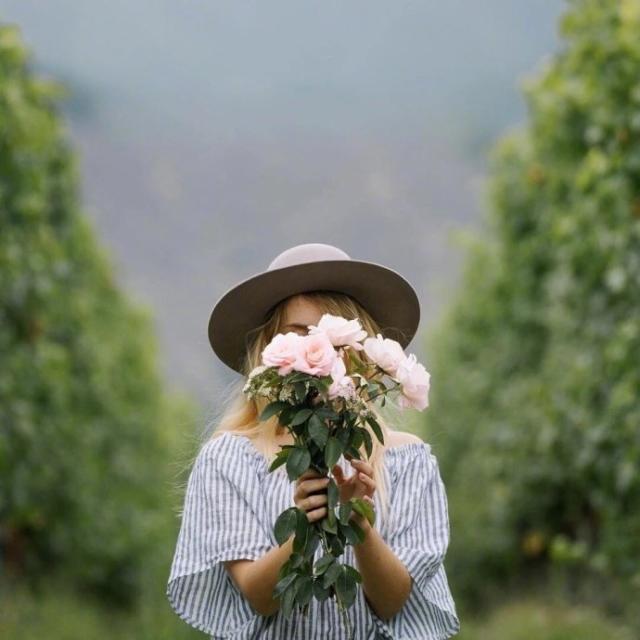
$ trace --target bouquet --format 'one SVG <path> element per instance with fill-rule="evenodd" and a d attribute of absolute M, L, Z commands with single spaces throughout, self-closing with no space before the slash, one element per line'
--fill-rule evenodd
<path fill-rule="evenodd" d="M 370 407 L 373 401 L 379 399 L 383 407 L 388 394 L 396 392 L 400 409 L 414 408 L 420 410 L 427 408 L 430 376 L 413 354 L 407 356 L 399 343 L 378 333 L 376 337 L 369 336 L 357 319 L 349 320 L 339 316 L 324 314 L 317 325 L 308 325 L 308 335 L 291 332 L 277 334 L 262 352 L 262 364 L 251 371 L 243 390 L 250 398 L 264 397 L 269 402 L 258 417 L 262 422 L 277 414 L 279 423 L 289 430 L 295 444 L 282 446 L 269 468 L 270 472 L 285 464 L 289 480 L 296 481 L 309 467 L 326 477 L 343 453 L 360 460 L 360 449 L 363 444 L 369 458 L 374 444 L 367 423 L 380 443 L 384 444 L 383 433 Z M 321 601 L 334 597 L 344 617 L 357 596 L 357 585 L 362 579 L 356 568 L 338 561 L 347 544 L 358 544 L 364 540 L 364 530 L 351 517 L 355 512 L 374 525 L 375 514 L 370 503 L 360 497 L 339 505 L 339 488 L 331 476 L 327 488 L 327 516 L 321 520 L 310 523 L 305 512 L 295 505 L 281 513 L 274 524 L 274 535 L 280 546 L 294 534 L 292 554 L 282 568 L 272 597 L 280 599 L 282 613 L 288 618 L 296 604 L 305 616 L 312 597 Z M 321 543 L 324 554 L 314 563 L 314 553 Z M 355 357 L 355 351 L 363 351 L 367 358 Z"/>

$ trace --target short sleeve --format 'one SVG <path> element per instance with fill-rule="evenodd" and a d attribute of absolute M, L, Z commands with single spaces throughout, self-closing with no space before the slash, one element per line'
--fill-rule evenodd
<path fill-rule="evenodd" d="M 372 610 L 372 616 L 383 637 L 394 640 L 407 639 L 438 639 L 449 638 L 458 633 L 460 626 L 443 563 L 449 543 L 449 523 L 447 499 L 437 460 L 427 443 L 411 443 L 392 450 L 395 480 L 390 505 L 390 520 L 386 542 L 405 566 L 412 578 L 412 589 L 401 610 L 387 620 L 382 620 Z"/>
<path fill-rule="evenodd" d="M 258 559 L 273 547 L 261 520 L 262 500 L 255 463 L 238 437 L 225 433 L 206 443 L 199 452 L 188 479 L 181 524 L 166 591 L 170 604 L 179 616 L 192 626 L 217 638 L 229 638 L 252 637 L 254 627 L 261 618 L 252 608 L 232 580 L 222 561 L 236 559 Z"/>

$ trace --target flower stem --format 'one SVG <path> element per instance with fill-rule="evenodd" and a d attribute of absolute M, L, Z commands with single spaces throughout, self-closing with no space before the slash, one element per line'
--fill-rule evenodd
<path fill-rule="evenodd" d="M 377 397 L 385 394 L 396 389 L 396 388 L 401 386 L 401 383 L 394 381 L 393 381 L 395 386 L 391 387 L 386 387 L 383 391 L 370 396 L 368 400 L 371 401 L 375 399 Z"/>

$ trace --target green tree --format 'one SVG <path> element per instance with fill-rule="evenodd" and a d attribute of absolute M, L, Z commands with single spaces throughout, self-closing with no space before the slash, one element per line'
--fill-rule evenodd
<path fill-rule="evenodd" d="M 428 418 L 430 433 L 444 434 L 438 445 L 451 501 L 452 538 L 449 567 L 461 595 L 478 596 L 505 585 L 511 576 L 531 577 L 533 570 L 567 562 L 576 571 L 640 587 L 640 221 L 640 1 L 573 0 L 560 23 L 563 46 L 525 86 L 529 122 L 500 141 L 491 157 L 488 232 L 471 247 L 460 290 L 433 340 L 433 399 Z"/>
<path fill-rule="evenodd" d="M 60 86 L 36 77 L 29 68 L 28 54 L 15 27 L 0 24 L 0 548 L 3 573 L 34 582 L 43 575 L 60 573 L 83 589 L 120 602 L 131 602 L 139 589 L 143 567 L 152 560 L 173 513 L 169 506 L 169 462 L 176 421 L 189 404 L 166 394 L 157 371 L 155 338 L 149 312 L 127 301 L 114 280 L 112 265 L 78 203 L 78 180 L 75 159 L 56 106 L 64 92 Z"/>

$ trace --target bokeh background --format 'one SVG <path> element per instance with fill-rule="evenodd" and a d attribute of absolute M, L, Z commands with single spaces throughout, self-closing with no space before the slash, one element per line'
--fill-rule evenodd
<path fill-rule="evenodd" d="M 640 0 L 507 1 L 394 3 L 224 2 L 0 0 L 0 637 L 5 638 L 202 638 L 173 614 L 164 595 L 189 464 L 236 375 L 216 360 L 206 338 L 207 317 L 215 301 L 234 283 L 264 269 L 277 253 L 298 242 L 330 242 L 357 258 L 386 264 L 406 275 L 420 293 L 422 328 L 410 346 L 432 373 L 431 406 L 400 425 L 432 443 L 448 491 L 452 538 L 446 565 L 466 640 L 640 638 L 640 401 Z"/>

